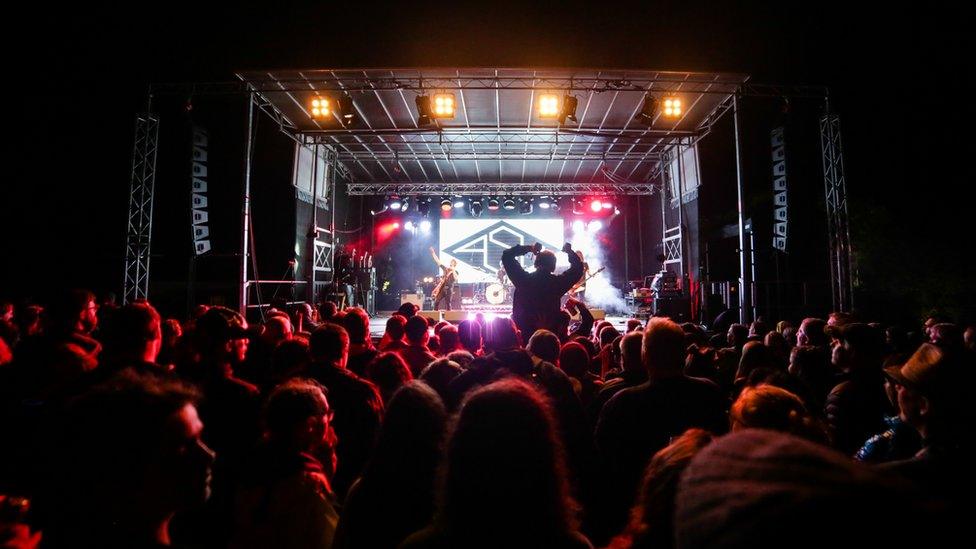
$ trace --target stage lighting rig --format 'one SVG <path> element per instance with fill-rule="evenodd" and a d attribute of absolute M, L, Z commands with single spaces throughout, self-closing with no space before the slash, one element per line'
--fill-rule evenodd
<path fill-rule="evenodd" d="M 540 118 L 549 118 L 554 119 L 560 117 L 559 100 L 557 95 L 548 93 L 540 94 L 538 105 L 538 114 Z"/>
<path fill-rule="evenodd" d="M 325 119 L 329 117 L 332 111 L 331 106 L 331 101 L 327 98 L 314 98 L 311 102 L 311 106 L 310 111 L 313 119 Z"/>
<path fill-rule="evenodd" d="M 642 107 L 635 117 L 636 120 L 646 125 L 650 126 L 652 125 L 659 106 L 659 101 L 653 96 L 646 93 Z"/>
<path fill-rule="evenodd" d="M 503 208 L 508 211 L 514 210 L 516 206 L 515 202 L 512 198 L 508 198 L 504 200 L 503 204 Z"/>
<path fill-rule="evenodd" d="M 663 99 L 663 113 L 665 117 L 674 118 L 681 116 L 682 112 L 682 102 L 680 98 L 673 96 Z"/>
<path fill-rule="evenodd" d="M 351 127 L 357 122 L 357 114 L 352 98 L 348 96 L 341 96 L 336 101 L 336 105 L 341 123 L 346 127 Z"/>
<path fill-rule="evenodd" d="M 480 217 L 482 213 L 483 207 L 480 199 L 474 199 L 471 203 L 471 215 L 474 217 Z"/>
<path fill-rule="evenodd" d="M 450 199 L 446 198 L 441 201 L 441 211 L 444 212 L 448 212 L 452 210 L 453 209 L 453 205 Z"/>
<path fill-rule="evenodd" d="M 603 207 L 603 203 L 598 199 L 595 199 L 591 202 L 590 207 L 591 211 L 595 213 L 599 213 Z"/>
<path fill-rule="evenodd" d="M 433 116 L 431 110 L 430 97 L 423 95 L 418 95 L 415 99 L 415 103 L 418 113 L 418 117 L 417 122 L 419 126 L 426 126 L 431 124 Z"/>
<path fill-rule="evenodd" d="M 497 199 L 491 198 L 493 199 L 489 199 L 487 207 L 489 211 L 493 212 L 499 210 L 500 204 L 499 206 L 499 202 Z"/>
<path fill-rule="evenodd" d="M 449 119 L 454 118 L 456 109 L 456 103 L 454 94 L 450 93 L 438 93 L 433 95 L 432 104 L 432 113 L 435 118 L 442 118 Z"/>
<path fill-rule="evenodd" d="M 532 201 L 528 199 L 522 201 L 519 205 L 519 213 L 525 215 L 532 214 L 534 207 Z M 540 205 L 541 207 L 541 204 L 546 202 L 542 201 Z"/>
<path fill-rule="evenodd" d="M 399 197 L 393 196 L 390 200 L 388 208 L 392 210 L 400 210 L 403 205 L 403 201 Z"/>
<path fill-rule="evenodd" d="M 460 209 L 464 208 L 466 204 L 464 199 L 461 197 L 456 197 L 453 203 L 453 207 L 456 209 Z"/>
<path fill-rule="evenodd" d="M 562 107 L 560 111 L 559 119 L 560 125 L 564 124 L 567 118 L 575 123 L 579 123 L 576 116 L 576 112 L 578 104 L 578 98 L 571 95 L 566 95 L 563 99 Z"/>

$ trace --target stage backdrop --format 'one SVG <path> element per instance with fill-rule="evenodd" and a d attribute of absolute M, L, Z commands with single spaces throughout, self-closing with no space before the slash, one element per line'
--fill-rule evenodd
<path fill-rule="evenodd" d="M 457 259 L 460 283 L 487 282 L 496 282 L 502 253 L 506 249 L 519 244 L 530 245 L 539 241 L 544 248 L 553 251 L 557 258 L 557 267 L 569 267 L 566 255 L 560 251 L 565 239 L 565 226 L 562 218 L 544 219 L 504 218 L 488 219 L 444 219 L 439 222 L 439 258 L 447 265 L 451 259 Z M 531 271 L 533 259 L 532 255 L 521 256 L 523 267 Z"/>

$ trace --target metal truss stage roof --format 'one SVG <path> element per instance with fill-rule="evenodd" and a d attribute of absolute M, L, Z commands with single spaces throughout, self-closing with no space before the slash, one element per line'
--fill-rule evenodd
<path fill-rule="evenodd" d="M 731 105 L 731 97 L 745 85 L 749 76 L 738 74 L 585 69 L 429 68 L 241 72 L 237 75 L 266 112 L 277 118 L 282 127 L 306 143 L 327 145 L 334 150 L 354 194 L 383 194 L 381 186 L 420 185 L 414 193 L 444 192 L 448 184 L 512 186 L 511 191 L 542 195 L 544 185 L 571 185 L 551 188 L 552 194 L 570 194 L 575 183 L 618 185 L 621 194 L 643 194 L 643 188 L 628 186 L 648 182 L 656 175 L 661 157 L 673 144 L 694 144 Z M 439 92 L 455 93 L 458 105 L 456 117 L 420 127 L 414 98 Z M 538 118 L 536 104 L 540 93 L 576 96 L 578 122 Z M 647 95 L 680 97 L 685 107 L 681 116 L 670 121 L 659 114 L 648 124 L 635 120 Z M 351 98 L 355 122 L 344 125 L 337 114 L 326 120 L 314 120 L 308 111 L 313 98 Z"/>

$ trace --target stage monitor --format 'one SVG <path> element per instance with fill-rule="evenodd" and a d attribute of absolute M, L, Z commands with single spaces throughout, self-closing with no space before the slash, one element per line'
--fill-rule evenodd
<path fill-rule="evenodd" d="M 502 252 L 515 245 L 541 243 L 543 247 L 557 254 L 557 270 L 570 266 L 566 257 L 560 250 L 566 238 L 563 218 L 541 219 L 506 218 L 494 219 L 442 219 L 439 226 L 439 255 L 443 263 L 448 264 L 452 258 L 458 261 L 459 283 L 497 282 Z M 532 271 L 533 255 L 529 254 L 520 258 L 526 271 Z"/>

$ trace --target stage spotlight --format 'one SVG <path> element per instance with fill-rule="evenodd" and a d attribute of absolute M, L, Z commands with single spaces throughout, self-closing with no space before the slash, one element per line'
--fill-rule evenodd
<path fill-rule="evenodd" d="M 663 114 L 667 117 L 673 118 L 682 115 L 682 103 L 680 98 L 674 97 L 669 97 L 664 99 L 663 104 Z"/>
<path fill-rule="evenodd" d="M 593 200 L 591 203 L 590 207 L 593 212 L 600 212 L 603 206 L 602 207 L 602 202 L 599 200 Z"/>
<path fill-rule="evenodd" d="M 395 222 L 392 224 L 392 228 L 394 229 L 398 229 L 400 228 L 400 224 L 399 222 Z"/>
<path fill-rule="evenodd" d="M 558 212 L 560 209 L 559 199 L 557 198 L 552 198 L 551 201 L 550 206 L 550 210 L 553 212 Z"/>
<path fill-rule="evenodd" d="M 563 103 L 559 118 L 560 120 L 560 124 L 564 124 L 567 118 L 572 121 L 578 123 L 576 116 L 576 112 L 578 104 L 578 98 L 571 95 L 566 95 L 563 99 Z"/>
<path fill-rule="evenodd" d="M 579 215 L 584 213 L 584 207 L 582 201 L 575 199 L 571 199 L 572 211 L 573 215 Z"/>
<path fill-rule="evenodd" d="M 331 104 L 329 99 L 325 98 L 316 98 L 311 101 L 311 114 L 313 119 L 323 119 L 329 117 L 331 113 Z"/>
<path fill-rule="evenodd" d="M 550 199 L 547 197 L 542 197 L 539 202 L 539 207 L 544 210 L 548 210 L 550 207 Z"/>
<path fill-rule="evenodd" d="M 489 199 L 488 204 L 487 206 L 488 210 L 493 212 L 498 210 L 499 208 L 499 203 L 497 199 L 491 198 L 493 199 Z"/>
<path fill-rule="evenodd" d="M 448 212 L 452 210 L 453 206 L 453 205 L 450 199 L 445 199 L 441 201 L 441 208 L 442 212 Z"/>
<path fill-rule="evenodd" d="M 593 232 L 600 231 L 603 227 L 602 222 L 598 220 L 594 220 L 589 222 L 587 226 L 587 230 Z"/>
<path fill-rule="evenodd" d="M 577 220 L 573 222 L 572 227 L 574 234 L 578 234 L 582 233 L 585 229 L 585 225 L 582 220 Z"/>
<path fill-rule="evenodd" d="M 483 209 L 482 204 L 480 200 L 473 200 L 471 204 L 471 215 L 474 217 L 480 217 L 482 213 Z"/>
<path fill-rule="evenodd" d="M 558 118 L 560 114 L 558 95 L 552 94 L 541 94 L 539 98 L 538 107 L 538 114 L 540 118 Z"/>
<path fill-rule="evenodd" d="M 602 208 L 606 210 L 612 209 L 614 207 L 612 203 L 607 201 L 603 201 L 605 202 L 602 202 Z"/>
<path fill-rule="evenodd" d="M 419 223 L 419 227 L 422 234 L 429 234 L 431 230 L 432 226 L 431 222 L 425 219 Z"/>
<path fill-rule="evenodd" d="M 400 198 L 396 197 L 392 197 L 389 204 L 389 208 L 393 210 L 400 210 L 403 204 L 403 203 Z"/>
<path fill-rule="evenodd" d="M 423 95 L 418 95 L 415 99 L 415 103 L 418 113 L 418 118 L 417 122 L 419 126 L 426 126 L 431 124 L 433 116 L 431 110 L 430 97 Z"/>
<path fill-rule="evenodd" d="M 429 216 L 430 208 L 430 203 L 427 201 L 420 201 L 418 204 L 418 211 L 421 216 L 425 218 Z"/>
<path fill-rule="evenodd" d="M 408 198 L 403 198 L 401 201 L 401 212 L 405 212 L 404 213 L 408 211 L 410 206 Z"/>
<path fill-rule="evenodd" d="M 503 208 L 506 210 L 510 211 L 515 209 L 516 205 L 514 200 L 510 198 L 504 200 L 503 204 Z"/>
<path fill-rule="evenodd" d="M 648 93 L 644 98 L 644 102 L 641 109 L 635 117 L 635 119 L 649 126 L 652 125 L 658 108 L 659 103 L 657 99 Z"/>
<path fill-rule="evenodd" d="M 455 96 L 451 93 L 438 93 L 433 95 L 431 110 L 434 118 L 454 118 L 455 114 Z"/>
<path fill-rule="evenodd" d="M 453 207 L 457 209 L 460 209 L 465 207 L 465 200 L 459 197 L 455 198 L 453 203 Z"/>
<path fill-rule="evenodd" d="M 532 201 L 526 200 L 519 204 L 519 213 L 524 214 L 522 215 L 527 215 L 532 213 L 534 208 Z"/>
<path fill-rule="evenodd" d="M 416 228 L 413 222 L 411 221 L 407 221 L 404 225 L 405 229 L 412 232 L 416 230 Z"/>
<path fill-rule="evenodd" d="M 344 126 L 349 127 L 355 124 L 357 118 L 357 114 L 355 108 L 352 97 L 344 96 L 338 98 L 336 102 L 339 115 Z"/>

